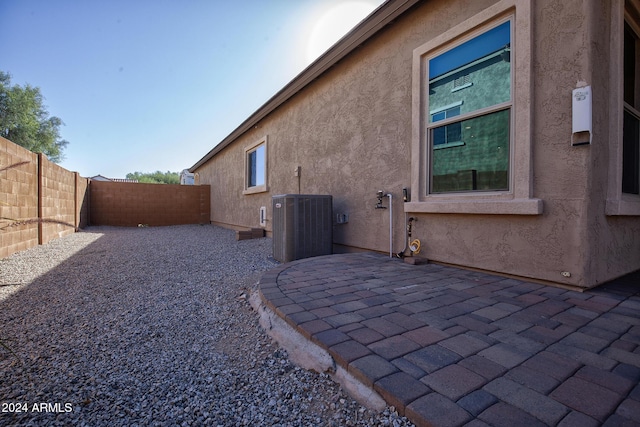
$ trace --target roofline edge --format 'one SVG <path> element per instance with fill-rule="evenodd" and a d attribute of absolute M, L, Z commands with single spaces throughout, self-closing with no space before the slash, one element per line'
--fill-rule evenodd
<path fill-rule="evenodd" d="M 338 62 L 376 34 L 399 16 L 421 0 L 390 0 L 380 6 L 357 25 L 317 59 L 308 66 L 228 135 L 188 170 L 193 173 L 265 117 L 291 98 L 297 93 L 323 74 Z"/>

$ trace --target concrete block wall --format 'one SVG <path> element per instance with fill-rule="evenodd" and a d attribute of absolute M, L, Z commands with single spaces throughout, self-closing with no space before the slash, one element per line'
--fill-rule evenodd
<path fill-rule="evenodd" d="M 78 228 L 88 225 L 89 221 L 88 198 L 89 180 L 81 177 L 75 172 L 71 172 L 50 161 L 42 154 L 36 154 L 0 136 L 0 258 L 6 257 L 16 252 L 27 249 L 73 232 Z"/>
<path fill-rule="evenodd" d="M 76 197 L 75 222 L 80 229 L 84 228 L 90 225 L 90 212 L 89 205 L 90 199 L 89 192 L 90 180 L 82 177 L 76 172 L 75 174 L 76 186 L 75 184 L 76 192 Z"/>
<path fill-rule="evenodd" d="M 188 224 L 208 224 L 210 220 L 210 186 L 192 186 L 126 183 L 94 181 L 79 176 L 77 172 L 71 172 L 50 161 L 42 154 L 36 154 L 0 136 L 0 259 L 15 253 L 69 234 L 90 225 L 135 226 L 142 224 L 153 226 Z"/>
<path fill-rule="evenodd" d="M 44 244 L 52 240 L 75 232 L 77 226 L 76 221 L 76 174 L 67 170 L 48 160 L 44 155 L 40 154 L 40 176 L 41 182 L 40 189 L 41 234 L 41 239 L 40 243 Z"/>
<path fill-rule="evenodd" d="M 13 253 L 33 247 L 39 244 L 38 225 L 38 155 L 19 146 L 6 139 L 0 137 L 0 258 L 7 257 Z"/>
<path fill-rule="evenodd" d="M 91 181 L 90 202 L 90 220 L 92 225 L 129 226 L 136 226 L 140 225 L 157 226 L 189 224 L 208 224 L 210 220 L 210 185 L 204 185 L 192 186 Z"/>

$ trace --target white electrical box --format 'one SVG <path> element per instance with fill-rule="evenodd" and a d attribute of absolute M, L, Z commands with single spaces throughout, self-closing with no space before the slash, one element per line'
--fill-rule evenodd
<path fill-rule="evenodd" d="M 591 86 L 584 86 L 573 90 L 572 97 L 572 145 L 581 145 L 590 144 L 592 139 L 592 103 Z"/>
<path fill-rule="evenodd" d="M 264 207 L 260 207 L 259 214 L 259 222 L 260 226 L 265 227 L 266 225 L 267 220 L 266 217 L 266 207 L 262 206 Z"/>

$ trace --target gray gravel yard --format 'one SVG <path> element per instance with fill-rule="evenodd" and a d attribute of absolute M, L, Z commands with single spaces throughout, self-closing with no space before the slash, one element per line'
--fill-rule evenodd
<path fill-rule="evenodd" d="M 23 426 L 63 425 L 94 426 L 242 426 L 346 426 L 350 425 L 403 426 L 411 424 L 389 407 L 382 414 L 369 411 L 352 400 L 326 375 L 307 371 L 293 365 L 286 354 L 259 328 L 257 315 L 248 304 L 248 294 L 264 271 L 277 265 L 271 256 L 271 238 L 237 241 L 232 231 L 212 226 L 191 225 L 153 228 L 93 227 L 0 260 L 0 337 L 16 355 L 0 347 L 0 425 Z"/>

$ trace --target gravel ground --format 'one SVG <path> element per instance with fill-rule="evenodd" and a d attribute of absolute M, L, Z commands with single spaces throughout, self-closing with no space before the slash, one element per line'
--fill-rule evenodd
<path fill-rule="evenodd" d="M 293 365 L 286 354 L 262 331 L 246 297 L 264 271 L 278 264 L 271 258 L 271 238 L 237 241 L 232 231 L 212 226 L 189 226 L 148 228 L 93 227 L 0 260 L 0 338 L 15 354 L 0 347 L 0 425 L 51 426 L 208 426 L 411 426 L 390 407 L 380 414 L 368 410 L 353 401 L 326 375 L 307 371 Z"/>

